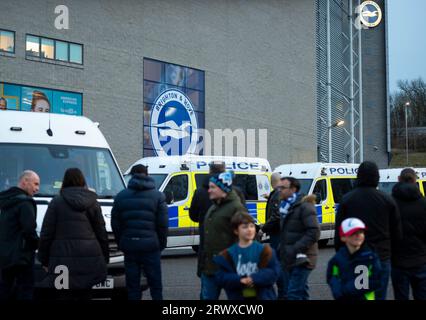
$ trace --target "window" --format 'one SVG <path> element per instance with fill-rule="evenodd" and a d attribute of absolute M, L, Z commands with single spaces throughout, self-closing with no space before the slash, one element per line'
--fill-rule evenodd
<path fill-rule="evenodd" d="M 54 40 L 42 38 L 41 41 L 41 57 L 44 58 L 50 59 L 54 59 Z"/>
<path fill-rule="evenodd" d="M 5 52 L 14 53 L 15 51 L 15 33 L 11 31 L 1 30 L 0 31 L 0 50 L 1 52 Z"/>
<path fill-rule="evenodd" d="M 204 183 L 205 183 L 206 179 L 210 176 L 207 174 L 195 174 L 196 186 L 197 190 L 198 188 L 202 188 Z"/>
<path fill-rule="evenodd" d="M 300 184 L 301 186 L 300 191 L 301 193 L 306 195 L 308 194 L 312 184 L 313 179 L 299 179 Z"/>
<path fill-rule="evenodd" d="M 40 54 L 40 38 L 35 36 L 28 36 L 27 34 L 26 45 L 26 54 L 30 56 L 34 56 L 38 57 Z"/>
<path fill-rule="evenodd" d="M 426 181 L 425 181 L 423 182 L 422 182 L 424 193 L 425 191 L 425 197 L 426 195 Z"/>
<path fill-rule="evenodd" d="M 68 50 L 68 43 L 60 41 L 56 41 L 55 52 L 55 56 L 57 60 L 66 61 L 70 60 L 69 59 Z"/>
<path fill-rule="evenodd" d="M 396 182 L 380 182 L 378 186 L 379 190 L 380 190 L 386 193 L 391 194 L 392 192 L 393 187 L 396 185 Z"/>
<path fill-rule="evenodd" d="M 254 201 L 258 200 L 258 193 L 256 176 L 254 175 L 242 174 L 237 174 L 234 179 L 233 181 L 233 185 L 238 187 L 240 190 L 244 195 L 247 201 Z"/>
<path fill-rule="evenodd" d="M 317 195 L 316 196 L 316 203 L 319 204 L 325 200 L 327 199 L 327 183 L 325 179 L 322 179 L 317 181 L 313 190 L 313 194 Z"/>
<path fill-rule="evenodd" d="M 82 64 L 82 45 L 74 44 L 70 44 L 70 62 L 81 64 Z"/>
<path fill-rule="evenodd" d="M 79 64 L 83 64 L 83 46 L 80 44 L 71 43 L 63 41 L 47 38 L 30 35 L 27 35 L 26 40 L 26 52 L 27 56 L 39 57 L 49 59 Z"/>
<path fill-rule="evenodd" d="M 170 193 L 172 194 L 173 202 L 178 202 L 186 199 L 188 194 L 188 176 L 185 174 L 181 174 L 183 175 L 178 175 L 171 178 L 166 187 L 164 190 L 164 193 Z"/>
<path fill-rule="evenodd" d="M 354 189 L 355 185 L 356 179 L 344 178 L 342 179 L 331 179 L 331 183 L 333 194 L 335 204 L 336 203 L 340 203 L 341 200 L 344 195 L 353 189 Z"/>

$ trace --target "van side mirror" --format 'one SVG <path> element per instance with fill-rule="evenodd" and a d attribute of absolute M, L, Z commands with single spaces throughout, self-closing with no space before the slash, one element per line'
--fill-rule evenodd
<path fill-rule="evenodd" d="M 171 204 L 175 201 L 174 200 L 173 192 L 169 191 L 165 191 L 164 193 L 166 198 L 166 202 L 167 204 Z"/>

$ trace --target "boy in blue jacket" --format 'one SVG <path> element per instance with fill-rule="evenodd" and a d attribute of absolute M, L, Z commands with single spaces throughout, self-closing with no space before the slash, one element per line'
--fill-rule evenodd
<path fill-rule="evenodd" d="M 238 237 L 238 242 L 222 252 L 214 258 L 214 262 L 219 266 L 219 270 L 215 275 L 215 280 L 219 286 L 224 288 L 229 300 L 276 300 L 276 294 L 273 285 L 276 282 L 280 272 L 280 265 L 273 250 L 269 245 L 260 243 L 254 240 L 256 233 L 256 229 L 255 222 L 252 216 L 245 212 L 237 212 L 233 217 L 231 221 L 232 227 L 235 233 Z"/>
<path fill-rule="evenodd" d="M 380 287 L 380 278 L 381 266 L 379 257 L 364 244 L 366 226 L 362 221 L 356 218 L 348 218 L 342 222 L 339 231 L 340 239 L 345 244 L 329 262 L 327 272 L 327 282 L 331 288 L 333 296 L 336 300 L 375 300 L 375 290 Z"/>

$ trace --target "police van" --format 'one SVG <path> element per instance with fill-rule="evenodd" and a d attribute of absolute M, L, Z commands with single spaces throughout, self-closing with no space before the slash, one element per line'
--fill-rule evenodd
<path fill-rule="evenodd" d="M 124 259 L 122 253 L 117 250 L 110 224 L 111 211 L 113 203 L 113 197 L 126 186 L 116 161 L 106 140 L 96 124 L 86 117 L 33 112 L 11 111 L 1 111 L 0 116 L 0 192 L 17 185 L 20 174 L 25 170 L 33 170 L 40 176 L 40 191 L 34 197 L 37 204 L 37 230 L 39 234 L 47 207 L 53 197 L 59 193 L 66 168 L 77 167 L 81 169 L 85 176 L 88 187 L 96 191 L 106 225 L 110 241 L 110 263 L 108 267 L 108 280 L 95 288 L 96 295 L 123 295 L 125 286 Z M 38 262 L 36 262 L 37 280 L 43 277 L 43 272 Z"/>
<path fill-rule="evenodd" d="M 401 172 L 405 168 L 394 168 L 390 169 L 380 169 L 380 176 L 379 189 L 391 195 L 393 187 L 398 183 L 398 178 Z M 426 168 L 411 168 L 416 172 L 417 178 L 417 183 L 421 192 L 425 197 L 426 187 Z"/>
<path fill-rule="evenodd" d="M 248 211 L 260 225 L 265 222 L 266 195 L 271 192 L 270 180 L 271 168 L 269 163 L 266 159 L 256 158 L 234 157 L 202 156 L 164 156 L 162 157 L 151 157 L 143 158 L 133 164 L 125 173 L 125 178 L 128 183 L 130 170 L 134 165 L 141 164 L 148 166 L 149 175 L 153 178 L 157 189 L 165 193 L 168 200 L 169 227 L 168 248 L 174 247 L 191 246 L 196 249 L 199 243 L 198 223 L 193 222 L 189 216 L 189 210 L 194 192 L 197 188 L 201 188 L 209 172 L 209 163 L 214 162 L 224 162 L 227 170 L 233 171 L 235 175 L 233 182 L 245 194 Z"/>
<path fill-rule="evenodd" d="M 296 178 L 300 181 L 301 187 L 301 193 L 306 194 L 316 194 L 316 208 L 318 220 L 320 224 L 321 230 L 320 244 L 323 245 L 327 243 L 329 239 L 334 238 L 334 231 L 335 215 L 340 201 L 345 194 L 354 188 L 359 164 L 337 163 L 304 163 L 300 164 L 286 164 L 277 167 L 274 171 L 280 173 L 282 177 L 289 176 Z"/>

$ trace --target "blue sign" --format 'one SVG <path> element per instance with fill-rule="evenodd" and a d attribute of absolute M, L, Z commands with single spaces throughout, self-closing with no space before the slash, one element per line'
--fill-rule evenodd
<path fill-rule="evenodd" d="M 198 139 L 198 125 L 197 120 L 191 100 L 182 92 L 176 89 L 169 89 L 160 94 L 154 103 L 152 110 L 150 124 L 150 133 L 154 150 L 158 156 L 165 156 L 178 155 L 193 154 L 196 150 Z"/>

